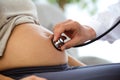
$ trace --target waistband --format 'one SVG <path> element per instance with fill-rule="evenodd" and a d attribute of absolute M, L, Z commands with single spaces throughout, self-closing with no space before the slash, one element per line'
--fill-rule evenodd
<path fill-rule="evenodd" d="M 10 69 L 2 71 L 0 71 L 0 74 L 10 77 L 15 79 L 18 78 L 22 77 L 26 75 L 31 75 L 35 73 L 39 73 L 50 72 L 54 72 L 59 71 L 68 70 L 69 67 L 68 64 L 63 64 L 63 65 L 49 66 L 44 66 L 30 67 L 24 67 L 20 68 Z"/>

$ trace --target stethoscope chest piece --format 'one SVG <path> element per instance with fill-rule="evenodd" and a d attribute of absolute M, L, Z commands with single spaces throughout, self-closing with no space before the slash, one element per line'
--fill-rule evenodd
<path fill-rule="evenodd" d="M 52 43 L 55 48 L 60 51 L 61 51 L 61 46 L 65 45 L 64 44 L 64 40 L 61 38 L 55 42 L 52 40 Z"/>

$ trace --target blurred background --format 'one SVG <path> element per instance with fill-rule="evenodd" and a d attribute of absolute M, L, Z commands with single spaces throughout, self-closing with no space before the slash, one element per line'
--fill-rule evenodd
<path fill-rule="evenodd" d="M 67 19 L 71 19 L 80 22 L 82 24 L 84 24 L 91 19 L 91 17 L 104 10 L 110 5 L 115 3 L 119 0 L 32 0 L 37 4 L 38 8 L 38 12 L 41 9 L 41 11 L 37 13 L 41 14 L 41 16 L 39 16 L 41 23 L 41 24 L 51 30 L 52 30 L 52 26 L 53 26 L 58 22 L 59 22 L 63 21 Z M 115 63 L 120 62 L 120 40 L 115 41 L 114 43 L 110 43 L 107 41 L 105 41 L 99 40 L 89 45 L 82 47 L 77 48 L 67 52 L 69 53 L 69 52 L 77 58 L 81 60 L 82 60 L 83 57 L 90 57 L 94 58 L 93 60 L 97 58 L 103 60 L 103 64 L 105 60 L 108 64 L 110 62 Z M 47 7 L 42 5 L 51 5 L 54 9 L 53 12 L 50 6 Z M 61 11 L 56 11 L 60 13 L 55 13 L 54 11 L 56 8 L 60 10 Z M 40 6 L 40 4 L 43 7 L 42 9 Z M 46 13 L 44 9 L 45 7 L 46 11 Z M 42 13 L 43 11 L 43 15 Z M 47 24 L 48 22 L 48 26 Z M 47 19 L 44 19 L 45 18 Z"/>

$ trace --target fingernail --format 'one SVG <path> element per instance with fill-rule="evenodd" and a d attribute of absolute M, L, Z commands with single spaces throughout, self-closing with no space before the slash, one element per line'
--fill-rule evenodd
<path fill-rule="evenodd" d="M 57 40 L 57 39 L 54 35 L 53 41 L 56 42 Z"/>

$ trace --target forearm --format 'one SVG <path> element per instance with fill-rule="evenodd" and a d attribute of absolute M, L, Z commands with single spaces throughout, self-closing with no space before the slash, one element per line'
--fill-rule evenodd
<path fill-rule="evenodd" d="M 11 78 L 0 74 L 0 80 L 15 80 Z"/>
<path fill-rule="evenodd" d="M 83 63 L 75 58 L 68 54 L 68 64 L 71 66 L 85 66 L 87 65 Z"/>

